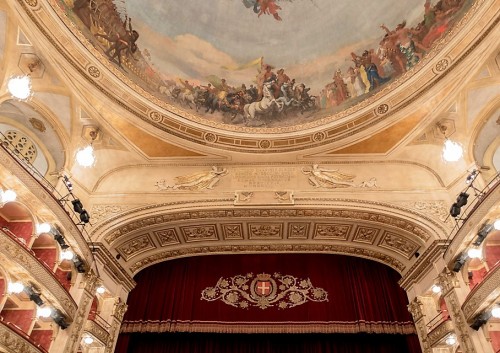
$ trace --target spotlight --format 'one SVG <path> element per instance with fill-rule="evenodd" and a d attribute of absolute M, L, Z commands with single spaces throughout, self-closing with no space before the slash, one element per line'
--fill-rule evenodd
<path fill-rule="evenodd" d="M 74 264 L 76 269 L 77 269 L 78 273 L 85 273 L 86 271 L 84 262 L 82 261 L 78 255 L 75 255 L 72 260 Z"/>
<path fill-rule="evenodd" d="M 473 329 L 477 331 L 478 331 L 480 327 L 486 323 L 491 317 L 492 316 L 491 312 L 483 312 L 481 313 L 475 317 L 473 323 L 469 326 Z"/>
<path fill-rule="evenodd" d="M 83 210 L 84 212 L 83 205 L 79 199 L 76 199 L 71 201 L 72 205 L 73 203 L 73 208 L 75 212 L 80 213 L 82 213 Z"/>
<path fill-rule="evenodd" d="M 90 219 L 90 217 L 88 213 L 84 208 L 80 214 L 80 218 L 81 222 L 85 223 L 83 224 L 89 223 Z"/>
<path fill-rule="evenodd" d="M 473 244 L 476 246 L 482 245 L 481 244 L 490 232 L 494 229 L 494 225 L 492 224 L 484 223 L 480 229 L 477 234 L 477 238 L 474 242 Z"/>
<path fill-rule="evenodd" d="M 461 207 L 467 204 L 467 199 L 468 201 L 469 194 L 465 193 L 466 192 L 461 192 L 457 198 L 456 203 L 458 207 Z"/>
<path fill-rule="evenodd" d="M 459 216 L 461 212 L 461 208 L 455 203 L 453 203 L 450 209 L 450 215 L 454 218 L 458 217 Z"/>
<path fill-rule="evenodd" d="M 466 181 L 466 184 L 472 184 L 479 174 L 479 171 L 475 169 L 467 176 L 465 183 Z"/>
<path fill-rule="evenodd" d="M 69 192 L 72 192 L 73 188 L 73 186 L 69 178 L 65 175 L 63 177 L 63 181 L 66 187 Z"/>
<path fill-rule="evenodd" d="M 457 258 L 455 261 L 453 268 L 454 273 L 455 272 L 459 272 L 462 267 L 465 263 L 467 259 L 467 254 L 465 253 L 461 253 Z"/>
<path fill-rule="evenodd" d="M 24 292 L 29 296 L 29 299 L 39 306 L 42 306 L 44 303 L 40 296 L 40 293 L 36 292 L 33 287 L 29 286 L 27 286 L 24 288 Z"/>
<path fill-rule="evenodd" d="M 56 322 L 63 330 L 70 326 L 69 325 L 66 321 L 65 317 L 62 314 L 58 309 L 54 309 L 51 315 L 51 316 L 55 323 Z"/>
<path fill-rule="evenodd" d="M 53 233 L 54 238 L 63 250 L 67 249 L 70 247 L 66 243 L 63 236 L 62 235 L 58 230 L 55 230 L 51 233 Z"/>

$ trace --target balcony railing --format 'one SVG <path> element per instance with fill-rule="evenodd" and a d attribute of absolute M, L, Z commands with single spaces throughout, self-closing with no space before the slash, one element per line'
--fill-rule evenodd
<path fill-rule="evenodd" d="M 449 318 L 448 311 L 446 310 L 440 310 L 438 314 L 429 321 L 426 326 L 427 326 L 428 332 L 429 332 L 433 330 L 443 322 L 450 319 Z"/>
<path fill-rule="evenodd" d="M 35 342 L 25 333 L 21 330 L 15 325 L 9 322 L 4 321 L 2 317 L 0 317 L 0 345 L 6 348 L 9 353 L 29 352 L 33 352 L 48 353 L 45 349 Z"/>
<path fill-rule="evenodd" d="M 5 261 L 11 260 L 15 261 L 17 265 L 21 266 L 27 273 L 45 288 L 44 295 L 49 295 L 54 301 L 59 303 L 62 309 L 72 321 L 77 309 L 77 305 L 67 290 L 62 285 L 57 278 L 52 270 L 44 263 L 38 259 L 33 251 L 22 244 L 15 236 L 0 230 L 0 242 L 2 245 L 0 248 L 0 254 L 6 259 Z"/>

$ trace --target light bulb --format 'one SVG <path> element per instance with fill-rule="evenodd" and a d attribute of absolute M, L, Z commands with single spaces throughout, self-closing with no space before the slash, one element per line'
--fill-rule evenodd
<path fill-rule="evenodd" d="M 437 294 L 441 292 L 442 289 L 441 286 L 434 284 L 431 289 L 433 293 Z"/>
<path fill-rule="evenodd" d="M 104 286 L 99 286 L 98 288 L 97 286 L 96 292 L 99 294 L 104 294 L 106 290 Z"/>
<path fill-rule="evenodd" d="M 51 228 L 51 225 L 48 223 L 42 223 L 37 225 L 37 234 L 47 233 L 50 232 Z"/>
<path fill-rule="evenodd" d="M 17 197 L 17 195 L 14 191 L 9 189 L 4 191 L 0 189 L 0 206 L 3 207 L 6 203 L 15 201 Z"/>
<path fill-rule="evenodd" d="M 491 311 L 491 315 L 495 318 L 500 318 L 500 306 L 498 306 L 494 307 Z"/>
<path fill-rule="evenodd" d="M 480 249 L 474 248 L 472 248 L 467 251 L 467 254 L 470 259 L 471 258 L 475 259 L 476 258 L 481 258 L 482 256 L 482 251 Z"/>
<path fill-rule="evenodd" d="M 17 76 L 10 78 L 7 85 L 7 89 L 12 96 L 17 99 L 22 101 L 27 100 L 31 97 L 32 93 L 31 82 L 31 78 L 26 75 L 24 76 Z"/>
<path fill-rule="evenodd" d="M 88 146 L 84 148 L 79 150 L 76 154 L 76 160 L 79 165 L 83 167 L 91 167 L 95 162 L 95 158 L 93 146 L 89 145 Z"/>
<path fill-rule="evenodd" d="M 447 337 L 445 341 L 447 345 L 452 346 L 456 344 L 457 340 L 455 335 L 451 335 Z"/>
<path fill-rule="evenodd" d="M 24 286 L 22 283 L 18 282 L 9 282 L 8 285 L 8 292 L 11 293 L 19 294 L 20 293 L 24 290 Z"/>
<path fill-rule="evenodd" d="M 500 219 L 498 219 L 494 222 L 494 226 L 495 230 L 500 230 Z"/>
<path fill-rule="evenodd" d="M 443 159 L 448 162 L 453 162 L 457 161 L 462 157 L 463 153 L 463 149 L 461 145 L 459 143 L 446 139 L 445 143 L 444 144 L 442 155 Z"/>
<path fill-rule="evenodd" d="M 88 336 L 87 335 L 84 339 L 84 343 L 88 345 L 92 344 L 94 340 L 92 337 Z"/>
<path fill-rule="evenodd" d="M 72 260 L 74 258 L 74 254 L 73 252 L 69 250 L 64 250 L 66 251 L 62 251 L 60 256 L 62 260 Z"/>
<path fill-rule="evenodd" d="M 42 308 L 38 307 L 37 310 L 37 316 L 39 317 L 46 318 L 50 317 L 52 313 L 52 309 L 50 307 L 46 307 Z"/>

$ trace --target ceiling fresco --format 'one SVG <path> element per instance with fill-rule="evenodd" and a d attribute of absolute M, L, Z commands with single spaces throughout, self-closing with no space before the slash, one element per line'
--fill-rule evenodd
<path fill-rule="evenodd" d="M 403 74 L 409 78 L 425 56 L 467 11 L 474 0 L 409 0 L 403 3 L 390 0 L 376 1 L 354 0 L 217 0 L 202 2 L 198 0 L 173 1 L 131 0 L 75 0 L 72 4 L 59 0 L 68 15 L 95 46 L 127 77 L 158 99 L 207 121 L 229 126 L 273 128 L 302 125 L 316 120 L 335 119 L 335 115 L 363 101 Z"/>

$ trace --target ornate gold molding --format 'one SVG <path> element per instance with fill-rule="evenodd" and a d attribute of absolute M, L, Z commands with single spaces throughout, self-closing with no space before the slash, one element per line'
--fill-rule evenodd
<path fill-rule="evenodd" d="M 158 252 L 131 264 L 130 271 L 134 274 L 147 267 L 160 262 L 182 257 L 213 254 L 222 254 L 229 253 L 233 254 L 244 253 L 257 253 L 268 252 L 272 253 L 289 252 L 297 252 L 304 253 L 311 252 L 316 253 L 339 254 L 347 255 L 365 258 L 377 261 L 387 265 L 402 273 L 406 267 L 403 263 L 391 256 L 375 250 L 360 248 L 356 248 L 352 246 L 317 244 L 290 244 L 282 245 L 270 244 L 268 245 L 227 245 L 209 246 L 193 247 L 167 251 Z"/>
<path fill-rule="evenodd" d="M 84 328 L 84 331 L 91 333 L 91 334 L 105 345 L 106 345 L 109 339 L 109 334 L 107 330 L 94 321 L 90 320 L 86 320 Z"/>
<path fill-rule="evenodd" d="M 454 329 L 453 324 L 451 320 L 448 320 L 441 323 L 433 330 L 428 334 L 428 340 L 431 347 L 435 347 L 444 338 L 450 333 L 454 332 Z"/>
<path fill-rule="evenodd" d="M 488 305 L 497 298 L 500 281 L 500 266 L 497 266 L 485 276 L 482 282 L 477 285 L 469 294 L 462 306 L 465 317 L 468 322 L 472 323 L 474 317 L 478 312 L 481 309 Z"/>
<path fill-rule="evenodd" d="M 2 321 L 0 321 L 0 347 L 5 350 L 9 353 L 43 353 L 43 351 L 34 345 L 30 342 L 24 337 L 20 335 L 15 331 L 8 326 Z"/>

